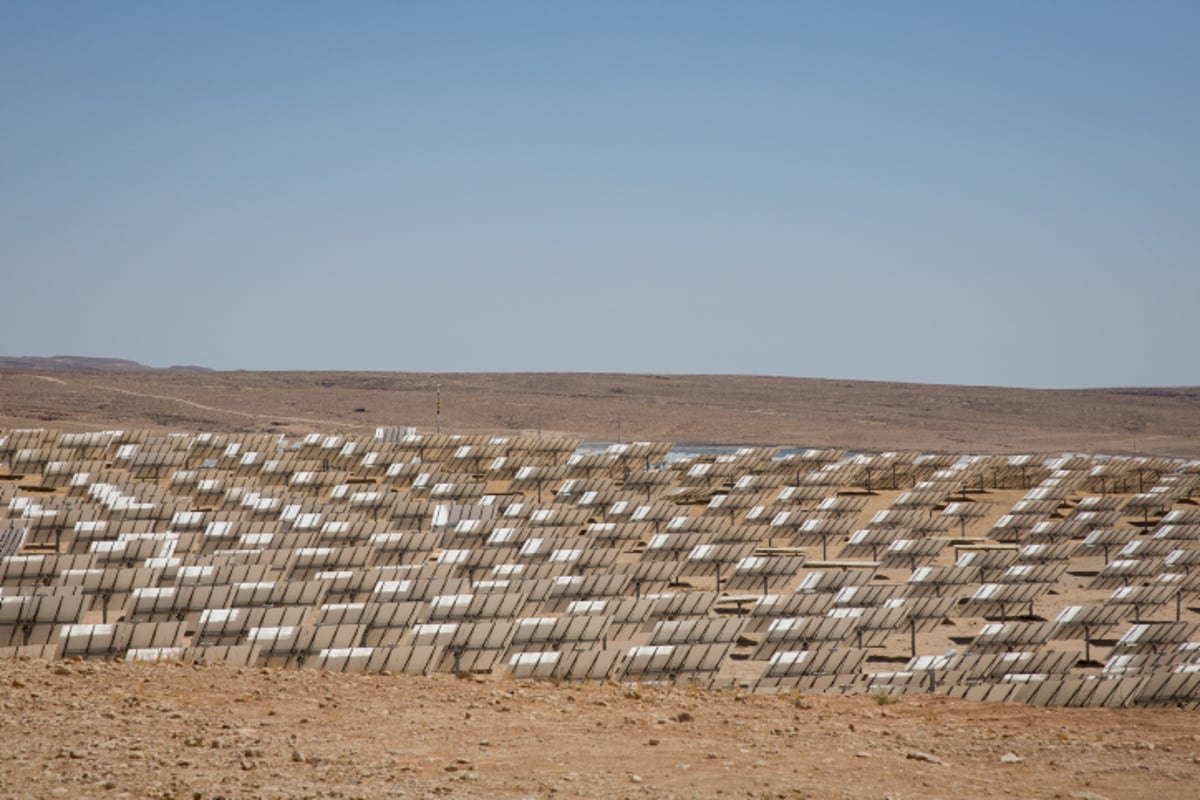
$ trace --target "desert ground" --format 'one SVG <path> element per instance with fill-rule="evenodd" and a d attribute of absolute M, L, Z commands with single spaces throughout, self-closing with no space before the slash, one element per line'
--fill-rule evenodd
<path fill-rule="evenodd" d="M 443 433 L 561 432 L 593 441 L 656 441 L 826 447 L 873 451 L 906 450 L 965 453 L 1048 453 L 1079 452 L 1200 457 L 1200 387 L 1040 390 L 743 376 L 580 374 L 481 374 L 104 371 L 58 370 L 0 370 L 0 427 L 36 426 L 76 431 L 109 427 L 148 427 L 160 430 L 261 432 L 368 431 L 379 425 L 409 425 L 431 431 L 436 423 L 437 388 L 440 384 Z"/>
<path fill-rule="evenodd" d="M 926 797 L 1191 798 L 1200 784 L 1200 717 L 1177 709 L 1064 709 L 963 701 L 938 696 L 850 697 L 600 684 L 532 683 L 491 676 L 352 675 L 284 669 L 78 661 L 7 660 L 0 662 L 1 797 L 226 797 L 707 797 L 922 798 Z M 562 432 L 597 441 L 649 439 L 688 443 L 774 444 L 866 450 L 1002 453 L 1100 452 L 1194 458 L 1200 456 L 1200 390 L 1187 388 L 1054 391 L 719 376 L 152 372 L 15 370 L 0 372 L 0 426 L 85 430 L 138 427 L 160 430 L 245 432 L 370 431 L 376 426 L 402 424 L 433 430 L 437 385 L 441 385 L 443 433 Z"/>
<path fill-rule="evenodd" d="M 480 681 L 448 677 L 367 676 L 274 670 L 29 661 L 4 663 L 2 795 L 6 797 L 387 798 L 391 797 L 790 798 L 1194 798 L 1200 774 L 1200 727 L 1193 712 L 1170 710 L 1040 709 L 919 697 L 881 706 L 870 698 L 695 692 L 686 689 Z"/>

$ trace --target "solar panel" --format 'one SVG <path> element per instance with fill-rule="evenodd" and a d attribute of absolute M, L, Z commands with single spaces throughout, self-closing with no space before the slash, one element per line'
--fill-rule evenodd
<path fill-rule="evenodd" d="M 428 620 L 432 622 L 452 620 L 473 620 L 507 618 L 514 618 L 525 603 L 527 595 L 520 593 L 486 594 L 463 593 L 457 594 L 438 595 L 429 599 Z"/>
<path fill-rule="evenodd" d="M 1200 525 L 1200 508 L 1193 507 L 1182 509 L 1173 509 L 1164 514 L 1162 521 L 1163 525 Z"/>
<path fill-rule="evenodd" d="M 754 686 L 758 689 L 769 688 L 793 688 L 803 690 L 813 685 L 807 679 L 824 676 L 848 676 L 852 680 L 858 676 L 866 659 L 867 650 L 859 648 L 838 647 L 807 650 L 788 650 L 776 652 L 771 656 Z"/>
<path fill-rule="evenodd" d="M 854 642 L 859 647 L 882 647 L 889 635 L 910 625 L 908 614 L 902 603 L 893 602 L 886 605 L 863 608 L 858 607 L 837 609 L 828 613 L 832 616 L 842 614 L 853 617 L 856 621 L 854 632 Z"/>
<path fill-rule="evenodd" d="M 186 586 L 144 587 L 134 588 L 131 593 L 131 605 L 128 612 L 132 619 L 138 621 L 164 621 L 188 617 L 207 608 L 228 607 L 233 595 L 232 587 L 224 585 L 188 585 Z"/>
<path fill-rule="evenodd" d="M 987 583 L 980 586 L 967 598 L 960 609 L 961 613 L 968 616 L 999 617 L 1006 619 L 1011 609 L 1027 605 L 1032 607 L 1032 603 L 1048 591 L 1049 585 L 1030 582 L 1028 583 Z"/>
<path fill-rule="evenodd" d="M 1053 620 L 1058 629 L 1055 638 L 1076 638 L 1082 635 L 1089 636 L 1093 633 L 1099 634 L 1114 627 L 1122 622 L 1129 613 L 1127 607 L 1108 605 L 1078 605 L 1065 607 Z"/>
<path fill-rule="evenodd" d="M 884 568 L 906 566 L 910 569 L 914 569 L 919 565 L 927 565 L 934 561 L 949 542 L 949 540 L 931 537 L 919 539 L 897 539 L 891 542 L 884 551 L 880 559 L 880 565 Z"/>
<path fill-rule="evenodd" d="M 696 644 L 733 643 L 737 641 L 746 625 L 746 620 L 737 618 L 709 618 L 705 619 L 666 620 L 656 623 L 651 633 L 649 644 Z"/>
<path fill-rule="evenodd" d="M 674 582 L 675 576 L 678 571 L 678 565 L 665 561 L 660 562 L 640 562 L 633 564 L 613 564 L 613 574 L 625 575 L 628 579 L 627 588 L 631 588 L 636 597 L 651 593 L 660 593 L 666 590 L 668 586 Z"/>
<path fill-rule="evenodd" d="M 79 623 L 61 626 L 60 635 L 61 656 L 96 656 L 107 657 L 124 652 L 131 647 L 139 648 L 168 647 L 179 645 L 183 626 L 179 623 L 138 623 L 86 624 Z"/>
<path fill-rule="evenodd" d="M 640 599 L 628 597 L 585 601 L 575 601 L 568 605 L 566 612 L 572 615 L 606 615 L 611 619 L 607 634 L 611 641 L 626 641 L 635 638 L 643 629 L 653 625 L 651 618 L 656 608 L 660 606 L 660 598 L 655 595 Z"/>
<path fill-rule="evenodd" d="M 1067 707 L 1099 707 L 1118 708 L 1126 706 L 1137 689 L 1137 684 L 1133 681 L 1105 679 L 1097 676 L 1052 676 L 1031 684 L 1018 691 L 1012 700 L 1036 706 Z"/>
<path fill-rule="evenodd" d="M 636 646 L 628 650 L 617 669 L 616 678 L 621 681 L 668 682 L 695 680 L 704 674 L 716 673 L 731 648 L 728 643 L 709 644 L 679 645 L 654 645 Z"/>
<path fill-rule="evenodd" d="M 1195 639 L 1200 628 L 1200 623 L 1169 622 L 1134 623 L 1118 640 L 1111 651 L 1114 655 L 1143 652 L 1143 651 L 1158 652 L 1170 646 L 1176 646 Z"/>
<path fill-rule="evenodd" d="M 1081 657 L 1077 651 L 1016 651 L 961 654 L 949 660 L 946 666 L 947 670 L 960 670 L 970 678 L 995 680 L 1011 676 L 1032 675 L 1067 675 L 1076 665 Z"/>
<path fill-rule="evenodd" d="M 531 617 L 516 619 L 516 626 L 511 642 L 511 650 L 516 652 L 557 650 L 565 648 L 578 649 L 591 646 L 604 640 L 612 620 L 611 616 L 600 614 L 569 614 L 564 616 Z"/>
<path fill-rule="evenodd" d="M 619 650 L 595 647 L 585 650 L 569 651 L 561 653 L 553 669 L 552 678 L 578 682 L 589 681 L 606 681 L 616 672 L 618 659 L 623 655 Z"/>
<path fill-rule="evenodd" d="M 194 644 L 223 645 L 245 644 L 248 631 L 257 628 L 281 628 L 301 625 L 307 616 L 307 609 L 297 606 L 283 608 L 228 608 L 206 609 L 201 612 L 196 624 Z"/>
<path fill-rule="evenodd" d="M 1131 698 L 1131 704 L 1139 706 L 1167 706 L 1193 710 L 1200 706 L 1200 673 L 1193 671 L 1183 672 L 1157 672 L 1141 680 Z"/>
<path fill-rule="evenodd" d="M 906 583 L 908 597 L 941 597 L 954 592 L 959 587 L 964 587 L 978 580 L 980 573 L 978 568 L 971 566 L 956 566 L 947 567 L 923 566 L 913 570 Z"/>
<path fill-rule="evenodd" d="M 1122 558 L 1109 561 L 1103 568 L 1087 585 L 1087 589 L 1110 589 L 1128 586 L 1142 582 L 1159 574 L 1163 570 L 1165 563 L 1164 558 L 1136 558 L 1130 559 Z"/>
<path fill-rule="evenodd" d="M 988 623 L 983 626 L 970 643 L 970 652 L 994 652 L 1011 650 L 1016 647 L 1040 646 L 1046 642 L 1054 631 L 1054 624 L 1046 622 L 1008 622 L 1004 623 Z"/>
<path fill-rule="evenodd" d="M 806 518 L 797 526 L 791 529 L 792 533 L 788 539 L 788 544 L 793 547 L 808 547 L 820 545 L 822 549 L 822 559 L 826 559 L 829 543 L 849 534 L 854 526 L 854 519 L 849 517 L 829 517 L 811 516 Z"/>
<path fill-rule="evenodd" d="M 443 658 L 444 648 L 440 646 L 430 645 L 395 644 L 387 647 L 376 647 L 369 663 L 370 667 L 369 671 L 387 672 L 395 674 L 418 675 L 427 675 L 436 670 Z"/>
<path fill-rule="evenodd" d="M 762 640 L 751 656 L 751 660 L 765 660 L 781 650 L 806 650 L 810 644 L 832 643 L 841 642 L 850 638 L 859 623 L 855 617 L 823 617 L 774 618 L 762 634 Z"/>
<path fill-rule="evenodd" d="M 976 546 L 956 547 L 955 551 L 957 555 L 954 566 L 961 569 L 977 569 L 980 580 L 987 582 L 1003 572 L 1017 562 L 1019 556 L 1015 546 L 1007 545 L 989 546 Z"/>
<path fill-rule="evenodd" d="M 64 589 L 56 589 L 46 593 L 0 596 L 0 625 L 9 626 L 15 629 L 26 624 L 35 625 L 79 622 L 85 609 L 85 604 L 90 598 L 79 592 L 74 592 Z"/>
<path fill-rule="evenodd" d="M 747 631 L 752 632 L 761 632 L 766 629 L 772 619 L 777 618 L 822 616 L 833 607 L 836 595 L 831 593 L 766 594 L 759 597 L 750 605 L 746 615 L 751 619 Z"/>
<path fill-rule="evenodd" d="M 781 588 L 791 582 L 804 566 L 806 557 L 799 555 L 775 556 L 751 556 L 740 558 L 734 565 L 724 586 L 725 591 L 734 592 L 752 589 L 762 589 L 764 593 Z"/>
<path fill-rule="evenodd" d="M 885 605 L 901 597 L 904 591 L 904 587 L 896 584 L 871 584 L 873 585 L 846 586 L 839 590 L 833 598 L 833 607 L 876 607 Z"/>
<path fill-rule="evenodd" d="M 699 591 L 678 592 L 664 593 L 652 598 L 654 600 L 647 619 L 674 619 L 692 617 L 707 616 L 717 599 L 717 594 L 713 592 Z"/>
<path fill-rule="evenodd" d="M 869 583 L 876 571 L 872 568 L 842 567 L 834 564 L 833 568 L 814 570 L 804 574 L 797 588 L 797 592 L 827 592 L 834 593 L 848 586 L 862 586 Z"/>

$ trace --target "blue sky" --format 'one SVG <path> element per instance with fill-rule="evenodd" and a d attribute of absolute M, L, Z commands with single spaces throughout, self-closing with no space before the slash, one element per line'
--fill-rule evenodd
<path fill-rule="evenodd" d="M 518 2 L 509 3 L 0 3 L 0 268 L 4 277 L 3 353 L 13 355 L 82 354 L 233 369 L 730 373 L 1043 387 L 1200 385 L 1200 5 L 1194 2 L 632 3 Z"/>

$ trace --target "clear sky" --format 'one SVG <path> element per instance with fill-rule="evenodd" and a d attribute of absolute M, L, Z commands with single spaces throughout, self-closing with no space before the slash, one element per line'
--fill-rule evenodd
<path fill-rule="evenodd" d="M 0 354 L 89 355 L 234 369 L 731 373 L 1044 387 L 1200 384 L 1200 2 L 684 2 L 76 3 L 0 2 Z"/>

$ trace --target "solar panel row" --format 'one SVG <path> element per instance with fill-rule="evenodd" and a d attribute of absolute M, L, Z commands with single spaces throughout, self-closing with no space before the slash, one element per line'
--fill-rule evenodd
<path fill-rule="evenodd" d="M 174 434 L 122 431 L 75 434 L 38 429 L 0 433 L 0 650 L 3 654 L 241 663 L 370 672 L 499 671 L 521 678 L 674 682 L 773 690 L 868 692 L 930 691 L 1058 705 L 1200 704 L 1197 611 L 1200 464 L 1166 459 L 846 453 L 765 448 L 679 454 L 666 442 L 583 448 L 575 440 L 495 436 L 453 437 L 394 432 L 383 437 Z M 945 657 L 918 653 L 953 641 L 966 652 Z M 904 670 L 885 669 L 906 654 Z"/>

